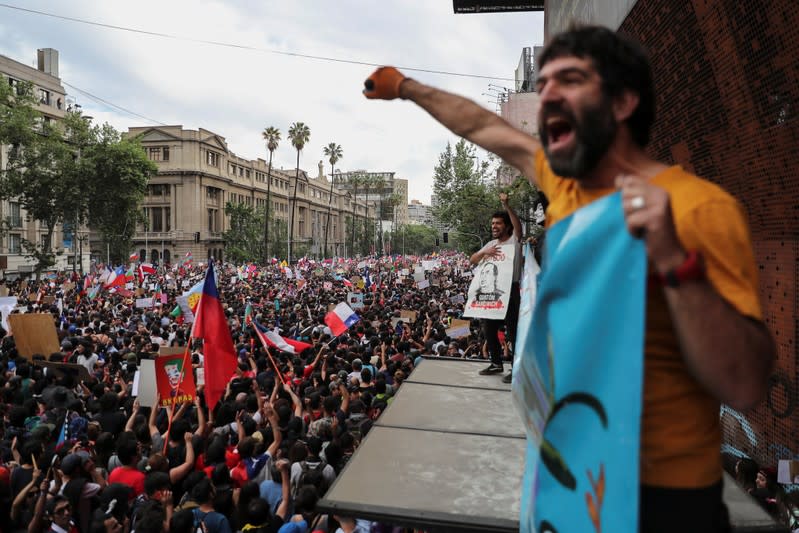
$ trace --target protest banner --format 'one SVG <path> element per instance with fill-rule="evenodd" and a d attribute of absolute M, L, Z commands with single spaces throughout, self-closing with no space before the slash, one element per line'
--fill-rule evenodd
<path fill-rule="evenodd" d="M 134 388 L 133 395 L 138 397 L 140 405 L 147 407 L 155 407 L 157 389 L 155 369 L 155 361 L 151 359 L 141 359 L 138 372 L 138 383 L 133 383 L 139 386 Z"/>
<path fill-rule="evenodd" d="M 465 302 L 464 296 L 461 294 L 456 294 L 458 295 L 451 296 L 450 299 L 450 303 L 454 305 L 459 304 L 461 304 Z"/>
<path fill-rule="evenodd" d="M 400 310 L 400 317 L 404 320 L 410 323 L 412 323 L 416 321 L 417 316 L 417 312 L 412 310 L 408 310 L 402 309 L 404 310 Z"/>
<path fill-rule="evenodd" d="M 137 298 L 135 301 L 135 307 L 138 308 L 148 308 L 153 307 L 153 300 L 152 296 L 147 298 Z"/>
<path fill-rule="evenodd" d="M 476 274 L 471 283 L 468 292 L 468 297 L 463 315 L 467 317 L 501 320 L 505 318 L 509 304 L 512 281 L 515 245 L 504 245 L 499 247 L 501 252 L 494 258 L 486 258 L 475 267 Z"/>
<path fill-rule="evenodd" d="M 155 369 L 157 389 L 160 397 L 160 405 L 164 407 L 171 405 L 177 405 L 189 401 L 193 401 L 196 393 L 192 368 L 189 357 L 184 359 L 184 353 L 170 355 L 158 356 L 155 360 Z"/>
<path fill-rule="evenodd" d="M 364 307 L 364 294 L 360 293 L 349 292 L 347 298 L 348 303 L 352 309 L 360 309 Z"/>
<path fill-rule="evenodd" d="M 527 454 L 521 494 L 520 533 L 540 531 L 544 522 L 551 531 L 599 531 L 598 520 L 601 515 L 601 531 L 638 531 L 639 521 L 639 499 L 640 435 L 644 366 L 643 357 L 647 262 L 645 243 L 628 232 L 619 192 L 590 203 L 547 229 L 547 265 L 538 279 L 531 322 L 529 318 L 528 278 L 535 278 L 535 273 L 525 274 L 521 282 L 520 323 L 528 325 L 517 332 L 517 356 L 513 369 L 513 398 L 527 435 Z M 586 354 L 591 354 L 590 366 L 586 364 Z"/>
<path fill-rule="evenodd" d="M 9 330 L 8 318 L 17 305 L 18 304 L 18 300 L 16 296 L 2 296 L 0 299 L 0 314 L 2 314 L 1 323 L 3 328 L 7 331 Z"/>
<path fill-rule="evenodd" d="M 61 351 L 52 314 L 28 313 L 26 314 L 13 314 L 8 317 L 10 326 L 18 353 L 29 360 L 36 354 L 40 354 L 46 357 L 53 353 Z"/>
<path fill-rule="evenodd" d="M 465 320 L 453 319 L 450 327 L 445 330 L 446 335 L 452 338 L 459 338 L 468 336 L 470 333 L 470 320 Z"/>

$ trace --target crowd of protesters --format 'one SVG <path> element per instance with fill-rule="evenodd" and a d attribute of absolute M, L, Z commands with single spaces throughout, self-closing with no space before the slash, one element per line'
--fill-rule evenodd
<path fill-rule="evenodd" d="M 191 326 L 175 308 L 176 297 L 204 276 L 204 265 L 184 262 L 177 268 L 165 267 L 134 283 L 135 296 L 127 289 L 97 291 L 99 270 L 84 279 L 67 272 L 41 281 L 17 280 L 3 284 L 4 291 L 20 300 L 16 312 L 52 314 L 60 342 L 60 352 L 21 357 L 12 333 L 1 331 L 0 355 L 3 422 L 0 444 L 0 530 L 11 532 L 151 532 L 392 531 L 392 526 L 317 512 L 317 504 L 422 356 L 486 358 L 485 341 L 475 320 L 469 336 L 452 339 L 445 332 L 453 319 L 461 317 L 471 275 L 466 256 L 453 254 L 434 257 L 392 257 L 322 263 L 304 260 L 290 269 L 281 264 L 244 268 L 226 264 L 217 266 L 219 292 L 238 357 L 238 369 L 228 382 L 224 396 L 212 410 L 207 409 L 200 375 L 196 398 L 175 407 L 159 407 L 158 398 L 137 398 L 132 384 L 141 360 L 154 358 L 163 347 L 189 346 L 193 368 L 203 368 L 202 342 L 190 339 Z M 361 320 L 340 336 L 333 337 L 323 318 L 332 306 L 352 299 L 352 293 L 362 295 Z M 311 346 L 298 354 L 271 349 L 272 360 L 254 333 L 251 319 L 287 338 L 300 340 Z M 45 367 L 44 360 L 82 365 L 87 373 Z M 424 263 L 430 287 L 420 288 L 412 274 Z M 153 307 L 137 308 L 134 297 L 154 295 Z"/>

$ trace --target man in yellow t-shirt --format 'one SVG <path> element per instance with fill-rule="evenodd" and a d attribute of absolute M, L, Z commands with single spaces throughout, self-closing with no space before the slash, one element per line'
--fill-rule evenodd
<path fill-rule="evenodd" d="M 364 94 L 371 99 L 410 99 L 455 133 L 497 155 L 526 175 L 548 197 L 547 222 L 552 224 L 602 196 L 620 190 L 629 232 L 645 241 L 650 271 L 646 316 L 645 364 L 640 475 L 640 531 L 726 531 L 729 522 L 721 497 L 719 402 L 740 410 L 750 409 L 763 398 L 775 357 L 774 341 L 763 323 L 757 293 L 757 277 L 748 229 L 741 206 L 719 186 L 650 158 L 645 151 L 655 114 L 655 97 L 649 61 L 640 46 L 605 28 L 584 25 L 553 37 L 540 56 L 535 90 L 540 94 L 539 139 L 518 130 L 493 113 L 467 99 L 418 83 L 391 67 L 380 68 L 366 80 Z"/>

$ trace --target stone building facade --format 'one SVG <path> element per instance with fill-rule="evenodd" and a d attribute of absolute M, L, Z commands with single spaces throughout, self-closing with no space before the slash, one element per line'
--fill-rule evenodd
<path fill-rule="evenodd" d="M 196 260 L 211 257 L 224 260 L 223 233 L 229 229 L 229 221 L 225 213 L 226 202 L 241 203 L 259 208 L 266 206 L 269 177 L 268 162 L 260 158 L 253 160 L 240 157 L 230 150 L 224 137 L 206 129 L 190 130 L 176 126 L 130 127 L 127 135 L 139 137 L 148 157 L 158 165 L 158 174 L 150 180 L 143 206 L 147 225 L 138 225 L 134 240 L 134 250 L 138 251 L 141 258 L 151 262 L 174 262 L 190 251 Z M 293 257 L 306 253 L 310 257 L 322 257 L 328 210 L 330 206 L 329 255 L 346 256 L 350 244 L 345 229 L 353 210 L 353 200 L 347 192 L 331 185 L 325 175 L 312 176 L 300 169 L 294 220 Z M 296 170 L 276 168 L 271 169 L 271 212 L 288 227 Z M 375 217 L 374 206 L 358 197 L 355 207 L 356 217 Z"/>

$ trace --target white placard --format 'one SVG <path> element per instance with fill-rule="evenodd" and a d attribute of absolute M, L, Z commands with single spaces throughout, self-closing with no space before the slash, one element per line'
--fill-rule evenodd
<path fill-rule="evenodd" d="M 509 303 L 512 283 L 514 255 L 516 246 L 512 244 L 499 246 L 500 252 L 496 258 L 487 258 L 480 262 L 474 269 L 475 275 L 469 287 L 468 297 L 463 316 L 470 317 L 501 320 L 505 318 Z"/>
<path fill-rule="evenodd" d="M 148 308 L 153 307 L 153 299 L 154 298 L 151 297 L 147 298 L 137 298 L 135 301 L 135 307 L 138 308 Z"/>
<path fill-rule="evenodd" d="M 416 285 L 418 289 L 424 289 L 429 288 L 430 284 L 429 280 L 425 279 L 424 280 L 418 281 Z"/>
<path fill-rule="evenodd" d="M 181 282 L 181 286 L 184 288 L 186 288 L 190 287 L 190 282 L 187 280 L 182 280 Z"/>
<path fill-rule="evenodd" d="M 155 370 L 155 361 L 148 359 L 141 359 L 138 372 L 139 377 L 138 390 L 137 390 L 140 406 L 151 407 L 155 406 L 157 389 Z"/>
<path fill-rule="evenodd" d="M 204 386 L 205 384 L 204 373 L 204 368 L 200 367 L 196 369 L 196 379 L 195 381 L 197 386 Z"/>
<path fill-rule="evenodd" d="M 353 309 L 362 309 L 364 306 L 364 295 L 361 293 L 348 292 L 347 301 L 348 305 Z"/>
<path fill-rule="evenodd" d="M 425 279 L 425 275 L 424 272 L 414 272 L 413 277 L 414 281 L 418 283 Z"/>
<path fill-rule="evenodd" d="M 422 266 L 423 270 L 427 271 L 431 271 L 438 267 L 438 261 L 434 260 L 425 260 L 427 261 L 422 261 Z"/>
<path fill-rule="evenodd" d="M 409 273 L 409 269 L 405 268 L 403 268 L 402 270 L 401 268 L 400 275 L 403 276 L 408 276 L 410 272 Z"/>

